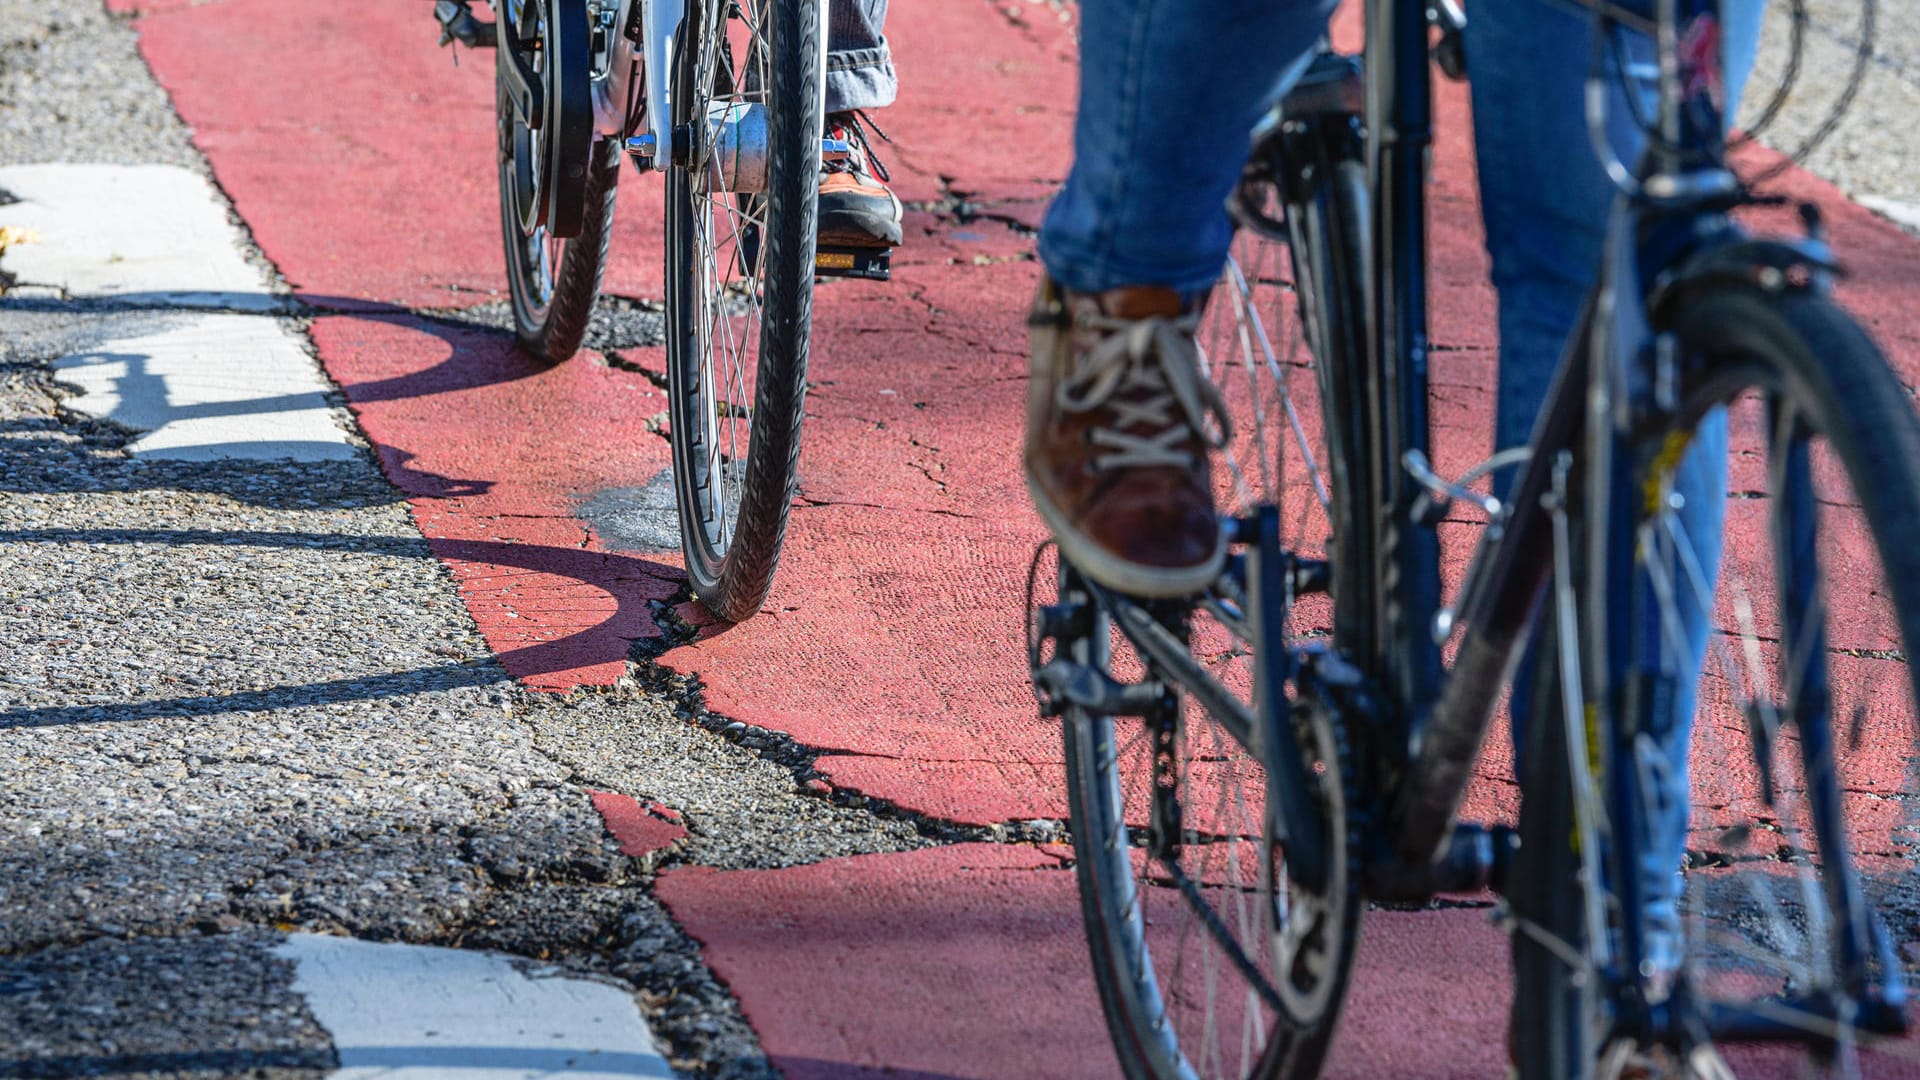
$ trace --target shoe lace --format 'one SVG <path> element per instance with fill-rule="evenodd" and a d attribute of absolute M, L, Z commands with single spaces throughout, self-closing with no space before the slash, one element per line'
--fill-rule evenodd
<path fill-rule="evenodd" d="M 1193 337 L 1199 321 L 1198 312 L 1176 318 L 1119 319 L 1100 316 L 1081 316 L 1081 326 L 1109 333 L 1082 356 L 1076 370 L 1055 388 L 1055 403 L 1066 412 L 1083 413 L 1105 406 L 1111 411 L 1110 421 L 1091 428 L 1091 442 L 1112 451 L 1095 459 L 1097 468 L 1196 467 L 1202 459 L 1180 445 L 1196 436 L 1211 449 L 1222 449 L 1231 438 L 1232 427 L 1225 402 L 1217 387 L 1201 375 Z"/>
<path fill-rule="evenodd" d="M 829 114 L 827 125 L 828 132 L 839 130 L 856 151 L 844 160 L 824 162 L 826 172 L 858 172 L 868 167 L 881 182 L 889 182 L 891 178 L 887 169 L 874 151 L 865 129 L 870 128 L 883 141 L 891 144 L 892 140 L 863 109 Z"/>

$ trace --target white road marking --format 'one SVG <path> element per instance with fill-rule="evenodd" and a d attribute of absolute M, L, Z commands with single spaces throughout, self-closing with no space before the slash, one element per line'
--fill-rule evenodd
<path fill-rule="evenodd" d="M 60 358 L 52 365 L 62 381 L 80 387 L 82 395 L 65 402 L 71 408 L 149 432 L 134 443 L 134 451 L 141 456 L 193 460 L 226 458 L 343 459 L 355 454 L 329 412 L 312 360 L 275 320 L 243 315 L 195 313 L 145 335 L 109 338 L 90 350 Z"/>
<path fill-rule="evenodd" d="M 1859 196 L 1857 200 L 1861 205 L 1882 215 L 1911 232 L 1920 233 L 1920 202 L 1907 201 L 1869 194 Z"/>
<path fill-rule="evenodd" d="M 0 225 L 21 225 L 39 232 L 40 242 L 9 247 L 0 265 L 23 285 L 54 287 L 75 298 L 111 298 L 144 304 L 270 311 L 283 309 L 284 301 L 270 292 L 263 273 L 241 255 L 241 233 L 229 222 L 225 207 L 206 178 L 178 166 L 46 164 L 0 167 L 0 187 L 20 201 L 0 207 Z"/>
<path fill-rule="evenodd" d="M 528 977 L 498 955 L 406 945 L 373 943 L 320 935 L 294 934 L 274 952 L 297 963 L 294 987 L 333 1039 L 341 1066 L 333 1080 L 526 1080 L 555 1075 L 592 1080 L 641 1077 L 671 1079 L 674 1074 L 653 1041 L 630 994 L 599 982 L 559 976 Z"/>
<path fill-rule="evenodd" d="M 136 456 L 178 459 L 345 460 L 358 454 L 325 398 L 331 387 L 291 329 L 273 316 L 286 302 L 272 293 L 265 272 L 248 262 L 218 194 L 202 176 L 173 166 L 31 165 L 0 168 L 0 188 L 18 200 L 0 206 L 0 226 L 21 226 L 38 234 L 35 242 L 10 244 L 0 256 L 0 270 L 13 278 L 12 296 L 112 302 L 99 316 L 87 348 L 53 363 L 62 380 L 82 389 L 68 406 L 146 432 L 129 446 Z"/>

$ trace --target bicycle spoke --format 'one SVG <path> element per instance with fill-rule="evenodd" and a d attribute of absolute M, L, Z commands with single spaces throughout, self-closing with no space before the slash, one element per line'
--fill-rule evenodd
<path fill-rule="evenodd" d="M 1888 721 L 1903 732 L 1912 721 L 1904 652 L 1880 647 L 1898 628 L 1887 613 L 1879 551 L 1850 537 L 1860 528 L 1860 504 L 1805 415 L 1774 395 L 1750 391 L 1727 405 L 1732 495 L 1725 515 L 1728 540 L 1717 570 L 1703 556 L 1682 501 L 1673 496 L 1642 528 L 1638 540 L 1669 669 L 1686 678 L 1693 659 L 1680 646 L 1690 626 L 1706 620 L 1704 668 L 1694 722 L 1685 882 L 1677 896 L 1684 929 L 1685 976 L 1697 997 L 1832 1040 L 1832 1071 L 1840 1075 L 1859 1075 L 1861 1043 L 1853 1026 L 1796 1008 L 1785 1001 L 1846 1000 L 1863 989 L 1846 981 L 1856 966 L 1872 958 L 1871 906 L 1852 867 L 1861 844 L 1841 831 L 1840 821 L 1911 790 L 1912 778 L 1903 766 L 1896 777 L 1868 757 L 1843 758 L 1860 740 L 1842 740 L 1832 729 L 1851 701 L 1856 729 L 1869 724 L 1874 705 L 1894 707 Z M 1682 776 L 1660 748 L 1644 736 L 1635 753 L 1648 822 L 1664 814 L 1660 792 L 1678 789 Z M 1834 582 L 1844 583 L 1845 604 L 1827 602 Z M 1873 681 L 1882 669 L 1895 695 L 1881 694 Z"/>

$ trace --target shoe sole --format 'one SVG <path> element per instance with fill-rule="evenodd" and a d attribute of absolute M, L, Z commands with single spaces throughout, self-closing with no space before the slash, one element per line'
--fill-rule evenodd
<path fill-rule="evenodd" d="M 1189 567 L 1170 568 L 1150 567 L 1120 559 L 1082 539 L 1079 533 L 1068 524 L 1065 516 L 1035 483 L 1031 475 L 1023 469 L 1026 485 L 1035 507 L 1058 545 L 1064 560 L 1098 585 L 1126 595 L 1154 599 L 1169 599 L 1192 595 L 1202 591 L 1218 580 L 1224 566 L 1230 540 L 1224 531 L 1220 532 L 1214 553 L 1206 562 Z"/>
<path fill-rule="evenodd" d="M 816 231 L 820 241 L 858 247 L 891 248 L 900 246 L 903 234 L 900 224 L 875 214 L 862 214 L 844 211 L 832 214 L 821 214 Z"/>

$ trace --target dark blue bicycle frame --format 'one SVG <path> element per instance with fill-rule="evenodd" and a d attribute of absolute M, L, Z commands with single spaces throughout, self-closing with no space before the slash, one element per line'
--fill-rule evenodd
<path fill-rule="evenodd" d="M 1663 87 L 1650 148 L 1634 171 L 1612 162 L 1620 186 L 1600 275 L 1529 440 L 1532 452 L 1506 502 L 1510 516 L 1482 542 L 1452 624 L 1463 629 L 1454 664 L 1444 671 L 1432 630 L 1441 592 L 1434 530 L 1412 521 L 1420 488 L 1401 463 L 1429 444 L 1424 205 L 1432 121 L 1428 13 L 1422 3 L 1374 0 L 1367 5 L 1368 155 L 1376 261 L 1372 318 L 1370 501 L 1378 562 L 1375 628 L 1354 648 L 1395 707 L 1388 710 L 1406 745 L 1391 817 L 1395 852 L 1405 865 L 1427 865 L 1441 854 L 1501 691 L 1520 659 L 1553 572 L 1553 521 L 1546 508 L 1557 462 L 1578 460 L 1585 595 L 1613 596 L 1630 617 L 1583 617 L 1581 699 L 1602 717 L 1604 801 L 1611 828 L 1604 869 L 1625 896 L 1638 889 L 1650 815 L 1634 750 L 1636 739 L 1668 722 L 1679 679 L 1696 674 L 1671 670 L 1652 583 L 1636 555 L 1638 530 L 1652 509 L 1637 480 L 1654 474 L 1647 441 L 1621 438 L 1649 424 L 1674 424 L 1676 403 L 1665 401 L 1647 310 L 1656 275 L 1664 289 L 1756 266 L 1798 267 L 1820 276 L 1831 264 L 1822 244 L 1750 239 L 1725 217 L 1744 193 L 1726 168 L 1718 0 L 1660 0 L 1652 21 L 1601 2 L 1603 18 L 1659 35 Z M 1640 904 L 1625 903 L 1615 913 L 1611 969 L 1601 972 L 1618 1032 L 1652 1042 L 1674 1037 L 1685 1003 L 1647 1004 L 1639 994 L 1645 932 Z M 1805 526 L 1776 539 L 1786 586 L 1784 632 L 1791 640 L 1823 632 L 1814 616 L 1813 513 L 1788 515 Z M 1795 697 L 1812 703 L 1802 725 L 1807 767 L 1833 766 L 1825 687 L 1802 685 Z M 1747 1011 L 1707 1017 L 1712 1033 L 1731 1038 L 1797 1038 L 1805 1032 Z M 1872 943 L 1861 918 L 1841 940 L 1841 969 L 1863 990 Z M 1777 494 L 1789 508 L 1813 506 L 1811 474 L 1803 455 L 1783 468 Z M 1819 799 L 1810 809 L 1823 848 L 1842 851 L 1840 806 Z M 1864 912 L 1851 874 L 1839 873 L 1829 887 L 1836 912 Z"/>

